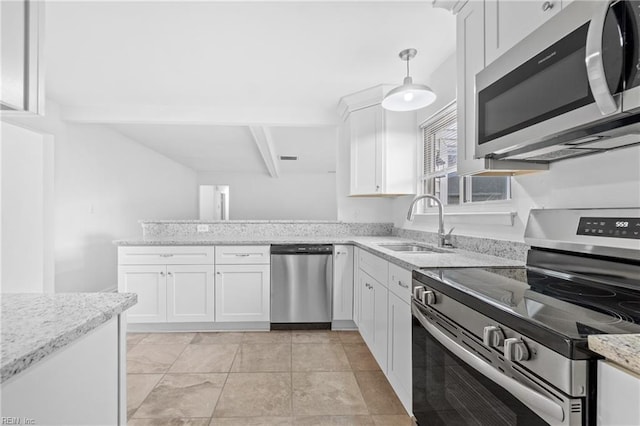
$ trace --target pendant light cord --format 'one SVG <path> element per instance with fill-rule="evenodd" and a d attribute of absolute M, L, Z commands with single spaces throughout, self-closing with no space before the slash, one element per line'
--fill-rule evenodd
<path fill-rule="evenodd" d="M 407 73 L 407 77 L 409 77 L 409 60 L 411 59 L 407 58 L 406 61 Z"/>

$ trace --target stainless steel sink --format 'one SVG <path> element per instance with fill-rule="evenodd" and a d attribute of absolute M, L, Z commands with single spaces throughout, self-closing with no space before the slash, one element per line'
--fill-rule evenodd
<path fill-rule="evenodd" d="M 392 244 L 379 244 L 379 246 L 393 251 L 401 252 L 422 253 L 426 254 L 435 253 L 450 253 L 449 251 L 443 250 L 438 248 L 411 243 L 394 243 Z"/>

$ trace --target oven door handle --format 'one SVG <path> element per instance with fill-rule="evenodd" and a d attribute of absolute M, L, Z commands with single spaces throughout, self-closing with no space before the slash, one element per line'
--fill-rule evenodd
<path fill-rule="evenodd" d="M 422 325 L 437 341 L 467 364 L 505 389 L 543 418 L 547 422 L 553 424 L 558 424 L 563 422 L 565 417 L 563 408 L 552 400 L 529 388 L 500 372 L 475 355 L 460 346 L 442 332 L 425 317 L 416 306 L 412 305 L 412 313 Z"/>
<path fill-rule="evenodd" d="M 586 52 L 585 61 L 589 85 L 591 89 L 595 102 L 602 115 L 608 115 L 618 111 L 618 106 L 614 98 L 609 89 L 605 72 L 603 58 L 603 49 L 602 40 L 607 13 L 609 12 L 611 1 L 605 1 L 598 7 L 591 20 L 589 26 L 586 41 Z"/>

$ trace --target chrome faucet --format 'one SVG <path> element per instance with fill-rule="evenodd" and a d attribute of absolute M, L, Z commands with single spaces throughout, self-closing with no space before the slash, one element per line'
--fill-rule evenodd
<path fill-rule="evenodd" d="M 415 204 L 420 200 L 424 199 L 428 199 L 432 200 L 437 203 L 438 209 L 439 220 L 438 235 L 438 247 L 450 246 L 449 240 L 451 236 L 451 232 L 453 229 L 448 233 L 450 234 L 445 234 L 444 227 L 444 217 L 443 206 L 441 201 L 438 197 L 431 195 L 425 195 L 427 194 L 417 196 L 413 199 L 409 207 L 407 215 L 407 221 L 413 221 L 413 212 Z"/>

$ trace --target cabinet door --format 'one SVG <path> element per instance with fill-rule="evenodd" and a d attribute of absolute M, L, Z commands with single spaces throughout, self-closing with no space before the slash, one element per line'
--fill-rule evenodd
<path fill-rule="evenodd" d="M 223 322 L 270 321 L 270 265 L 216 265 L 215 288 L 216 321 Z"/>
<path fill-rule="evenodd" d="M 359 268 L 359 254 L 360 250 L 358 247 L 354 247 L 354 261 L 353 265 L 354 269 L 354 284 L 353 288 L 354 292 L 353 297 L 353 320 L 358 328 L 360 323 L 361 307 L 360 308 L 361 301 L 361 283 L 360 278 L 361 274 Z"/>
<path fill-rule="evenodd" d="M 118 275 L 118 288 L 120 292 L 125 292 L 136 293 L 138 297 L 137 304 L 127 311 L 128 322 L 133 323 L 147 323 L 166 322 L 167 316 L 166 266 L 162 265 L 127 265 L 125 266 L 119 266 Z"/>
<path fill-rule="evenodd" d="M 511 0 L 485 0 L 486 48 L 485 52 L 487 65 L 504 53 L 561 10 L 561 0 L 553 0 L 517 1 Z"/>
<path fill-rule="evenodd" d="M 375 280 L 362 270 L 360 270 L 359 275 L 360 299 L 360 308 L 359 329 L 360 333 L 370 349 L 373 347 L 374 341 L 373 332 L 374 324 L 374 303 L 375 305 L 374 294 L 372 284 Z"/>
<path fill-rule="evenodd" d="M 388 319 L 387 315 L 388 309 L 388 289 L 380 283 L 374 280 L 369 291 L 373 293 L 374 306 L 373 307 L 373 344 L 371 348 L 372 352 L 383 372 L 387 373 L 388 327 Z"/>
<path fill-rule="evenodd" d="M 353 320 L 353 297 L 354 291 L 353 270 L 353 246 L 345 245 L 336 245 L 334 248 L 334 266 L 333 289 L 333 320 Z"/>
<path fill-rule="evenodd" d="M 474 159 L 475 143 L 475 75 L 484 68 L 484 52 L 485 48 L 484 39 L 485 22 L 484 15 L 485 11 L 484 2 L 469 1 L 457 16 L 456 30 L 457 34 L 457 101 L 458 141 L 457 164 L 458 174 L 462 175 L 475 173 L 484 169 L 484 160 Z"/>
<path fill-rule="evenodd" d="M 201 322 L 214 321 L 214 294 L 213 265 L 168 265 L 167 270 L 167 322 Z"/>
<path fill-rule="evenodd" d="M 376 105 L 351 112 L 349 120 L 350 124 L 351 142 L 351 195 L 374 194 L 380 192 L 381 189 L 379 179 L 381 166 L 379 150 L 380 149 L 379 132 L 381 117 L 381 107 Z"/>
<path fill-rule="evenodd" d="M 624 425 L 636 425 L 640 424 L 640 405 L 636 402 L 640 401 L 640 375 L 634 373 L 604 360 L 599 360 L 598 365 L 597 384 L 598 382 L 597 403 L 597 426 Z"/>
<path fill-rule="evenodd" d="M 402 300 L 390 291 L 388 303 L 388 328 L 389 332 L 388 341 L 387 376 L 391 385 L 406 409 L 410 414 L 412 409 L 412 360 L 411 356 L 412 336 L 411 312 L 409 304 Z"/>

